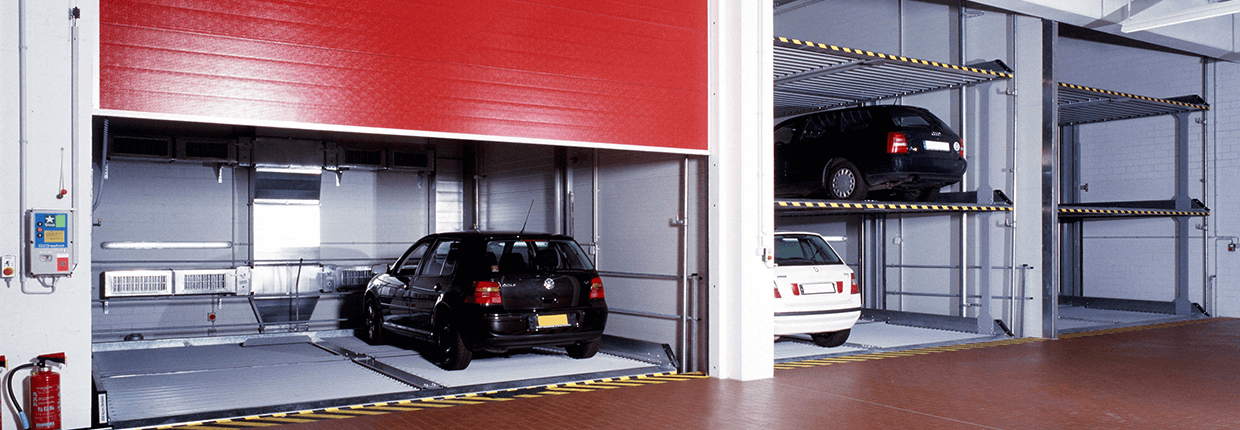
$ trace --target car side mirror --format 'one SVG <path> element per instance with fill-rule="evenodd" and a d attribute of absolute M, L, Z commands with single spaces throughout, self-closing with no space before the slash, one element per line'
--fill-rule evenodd
<path fill-rule="evenodd" d="M 372 274 L 377 275 L 387 273 L 392 269 L 392 264 L 376 264 L 371 266 L 371 270 Z"/>

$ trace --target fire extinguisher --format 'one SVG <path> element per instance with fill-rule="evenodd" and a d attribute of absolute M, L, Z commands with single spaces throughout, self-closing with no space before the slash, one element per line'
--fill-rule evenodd
<path fill-rule="evenodd" d="M 16 367 L 5 376 L 5 384 L 8 388 L 10 400 L 15 408 L 20 419 L 24 430 L 35 429 L 61 429 L 60 398 L 60 377 L 47 363 L 66 364 L 65 353 L 56 353 L 37 356 L 34 363 L 27 363 Z M 31 416 L 27 417 L 16 397 L 12 385 L 13 374 L 26 367 L 33 367 L 30 384 L 31 388 L 30 398 Z"/>

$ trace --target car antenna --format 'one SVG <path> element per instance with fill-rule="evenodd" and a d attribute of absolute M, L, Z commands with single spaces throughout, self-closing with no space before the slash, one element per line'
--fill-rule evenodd
<path fill-rule="evenodd" d="M 534 203 L 534 199 L 531 199 L 531 203 L 528 210 L 527 209 L 527 214 L 524 221 L 521 229 L 518 234 L 518 236 L 522 234 L 523 234 L 524 231 L 528 222 L 529 217 L 531 212 L 532 212 L 532 207 Z"/>

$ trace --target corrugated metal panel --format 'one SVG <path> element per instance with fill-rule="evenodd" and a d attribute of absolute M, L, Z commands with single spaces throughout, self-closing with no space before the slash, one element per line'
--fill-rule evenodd
<path fill-rule="evenodd" d="M 106 0 L 100 2 L 100 103 L 101 109 L 255 121 L 265 120 L 618 144 L 700 151 L 707 149 L 708 65 L 708 1 L 619 0 L 604 2 L 584 2 L 495 0 L 410 2 L 383 0 L 361 2 L 244 0 L 226 2 L 140 1 Z"/>
<path fill-rule="evenodd" d="M 551 147 L 507 144 L 492 144 L 483 149 L 483 177 L 480 188 L 481 214 L 479 222 L 482 229 L 518 231 L 524 225 L 527 232 L 557 232 L 555 224 L 555 167 L 554 152 Z"/>

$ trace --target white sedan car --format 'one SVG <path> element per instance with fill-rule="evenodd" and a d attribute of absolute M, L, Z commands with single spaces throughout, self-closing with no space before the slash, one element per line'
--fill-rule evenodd
<path fill-rule="evenodd" d="M 851 330 L 860 316 L 861 296 L 853 271 L 844 263 L 821 235 L 808 232 L 778 232 L 775 236 L 775 248 L 774 315 L 776 336 L 808 333 L 816 344 L 825 347 L 841 346 L 848 338 Z"/>

